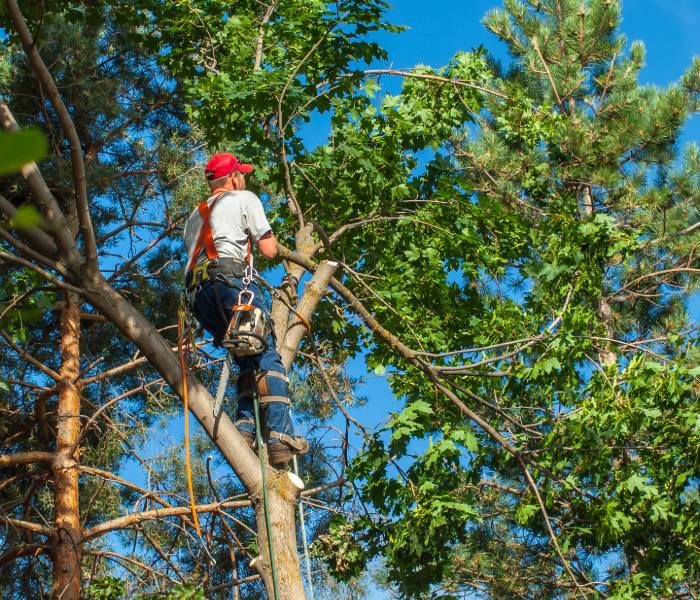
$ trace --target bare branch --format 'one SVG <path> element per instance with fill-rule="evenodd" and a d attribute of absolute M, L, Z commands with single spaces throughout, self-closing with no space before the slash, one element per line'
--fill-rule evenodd
<path fill-rule="evenodd" d="M 408 78 L 412 78 L 428 80 L 450 84 L 459 87 L 469 88 L 507 100 L 510 99 L 507 95 L 497 91 L 468 81 L 456 79 L 425 73 L 416 73 L 409 70 L 389 69 L 371 69 L 363 71 L 365 75 L 393 75 Z"/>
<path fill-rule="evenodd" d="M 551 86 L 557 101 L 558 106 L 562 104 L 562 100 L 557 89 L 550 70 L 541 52 L 536 38 L 533 38 L 531 41 L 533 47 L 537 53 L 542 63 L 548 77 Z"/>
<path fill-rule="evenodd" d="M 9 526 L 28 531 L 49 537 L 53 535 L 54 529 L 35 523 L 8 517 L 0 515 L 0 522 L 4 523 Z"/>
<path fill-rule="evenodd" d="M 121 529 L 126 529 L 136 524 L 144 521 L 158 519 L 175 516 L 182 516 L 191 513 L 192 507 L 188 506 L 184 507 L 162 508 L 135 513 L 107 521 L 93 527 L 84 531 L 82 542 L 84 542 L 114 530 Z M 216 512 L 223 509 L 232 508 L 239 508 L 251 506 L 251 502 L 247 500 L 240 500 L 236 501 L 227 501 L 202 505 L 196 505 L 194 508 L 197 513 L 201 513 Z"/>
<path fill-rule="evenodd" d="M 32 451 L 28 452 L 24 452 L 8 455 L 0 455 L 0 467 L 5 467 L 23 465 L 28 465 L 42 462 L 45 463 L 52 463 L 55 458 L 55 454 L 49 452 Z"/>

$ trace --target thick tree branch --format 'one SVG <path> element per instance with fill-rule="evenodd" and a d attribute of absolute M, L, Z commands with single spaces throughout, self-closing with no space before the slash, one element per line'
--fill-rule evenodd
<path fill-rule="evenodd" d="M 31 451 L 29 452 L 23 452 L 7 455 L 0 455 L 0 467 L 8 467 L 22 465 L 28 465 L 38 463 L 52 463 L 55 458 L 55 453 L 36 451 Z"/>
<path fill-rule="evenodd" d="M 16 0 L 5 0 L 6 7 L 18 33 L 25 52 L 33 69 L 46 92 L 58 116 L 70 145 L 73 177 L 80 227 L 84 241 L 88 268 L 94 273 L 97 271 L 97 252 L 95 238 L 89 213 L 84 161 L 81 144 L 73 121 L 63 101 L 53 78 L 40 55 L 18 6 Z"/>
<path fill-rule="evenodd" d="M 308 323 L 321 300 L 325 294 L 329 283 L 339 263 L 328 261 L 321 261 L 310 282 L 305 286 L 304 293 L 300 301 L 295 314 L 287 327 L 283 342 L 281 346 L 281 357 L 286 369 L 290 368 L 297 354 L 299 346 L 306 331 L 304 321 Z"/>
<path fill-rule="evenodd" d="M 36 226 L 32 226 L 22 230 L 22 236 L 27 240 L 34 252 L 43 257 L 52 258 L 56 256 L 57 252 L 57 247 L 55 241 L 45 232 Z M 10 202 L 4 196 L 0 195 L 0 213 L 3 213 L 8 219 L 12 219 L 17 211 L 16 207 Z M 24 246 L 20 247 L 13 243 L 18 250 L 24 252 Z M 45 260 L 41 260 L 44 264 L 48 264 Z"/>
<path fill-rule="evenodd" d="M 54 534 L 54 529 L 35 523 L 0 515 L 0 522 L 4 523 L 8 526 L 29 531 L 33 533 L 45 536 L 50 537 Z"/>

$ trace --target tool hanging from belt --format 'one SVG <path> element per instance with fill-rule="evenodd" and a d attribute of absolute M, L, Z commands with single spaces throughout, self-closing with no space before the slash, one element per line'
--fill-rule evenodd
<path fill-rule="evenodd" d="M 270 322 L 265 311 L 258 307 L 253 305 L 255 295 L 253 291 L 249 289 L 250 284 L 255 275 L 250 238 L 248 244 L 246 262 L 246 270 L 242 279 L 243 287 L 239 294 L 237 303 L 231 307 L 233 315 L 221 343 L 222 346 L 230 350 L 235 356 L 243 356 L 259 354 L 265 352 L 268 347 L 266 339 L 270 332 Z"/>

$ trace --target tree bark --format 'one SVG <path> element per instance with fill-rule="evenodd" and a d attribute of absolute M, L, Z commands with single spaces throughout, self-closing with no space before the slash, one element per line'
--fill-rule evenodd
<path fill-rule="evenodd" d="M 319 265 L 311 280 L 305 287 L 304 293 L 296 311 L 302 316 L 305 321 L 309 322 L 320 301 L 327 292 L 330 281 L 339 264 L 331 261 L 322 261 Z M 286 328 L 286 333 L 281 344 L 280 353 L 283 365 L 289 370 L 297 354 L 300 343 L 307 331 L 305 326 L 298 316 L 294 315 Z"/>
<path fill-rule="evenodd" d="M 272 545 L 276 567 L 278 600 L 304 600 L 305 593 L 300 575 L 300 563 L 297 549 L 295 519 L 295 511 L 299 496 L 304 487 L 302 481 L 293 473 L 270 470 L 267 477 L 268 491 L 268 512 L 272 534 Z M 255 568 L 263 579 L 270 600 L 275 599 L 270 561 L 266 519 L 264 510 L 262 492 L 253 501 L 256 511 L 256 521 L 261 554 L 250 563 Z"/>
<path fill-rule="evenodd" d="M 271 317 L 274 324 L 277 337 L 277 349 L 282 350 L 285 337 L 288 331 L 290 310 L 288 306 L 280 300 L 273 297 Z M 298 283 L 306 271 L 303 266 L 290 262 L 288 269 L 289 278 L 279 289 L 280 294 L 286 297 L 287 302 L 292 305 L 296 304 Z M 295 239 L 296 252 L 311 261 L 315 246 L 315 241 L 312 236 L 313 225 L 307 224 L 297 232 Z"/>
<path fill-rule="evenodd" d="M 53 552 L 53 573 L 52 596 L 55 600 L 79 600 L 81 591 L 81 578 L 82 536 L 79 515 L 79 497 L 78 478 L 79 474 L 78 453 L 76 447 L 80 434 L 80 398 L 77 383 L 79 375 L 79 348 L 80 320 L 78 298 L 68 291 L 61 315 L 61 363 L 58 403 L 58 422 L 55 460 L 52 465 L 55 498 L 54 521 L 56 531 Z"/>
<path fill-rule="evenodd" d="M 607 338 L 614 338 L 614 331 L 612 325 L 613 316 L 610 304 L 605 298 L 605 289 L 601 287 L 601 296 L 596 305 L 596 312 L 605 328 Z M 593 198 L 590 186 L 585 184 L 580 187 L 579 200 L 579 214 L 580 220 L 586 220 L 592 218 L 594 214 Z M 609 342 L 605 342 L 605 346 L 598 351 L 598 358 L 600 363 L 605 366 L 617 363 L 617 355 L 611 348 Z"/>

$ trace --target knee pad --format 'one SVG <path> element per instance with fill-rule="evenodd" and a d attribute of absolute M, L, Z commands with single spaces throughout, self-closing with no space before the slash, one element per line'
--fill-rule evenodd
<path fill-rule="evenodd" d="M 288 379 L 285 374 L 273 371 L 259 371 L 255 377 L 256 387 L 261 406 L 272 402 L 282 402 L 289 405 Z"/>

